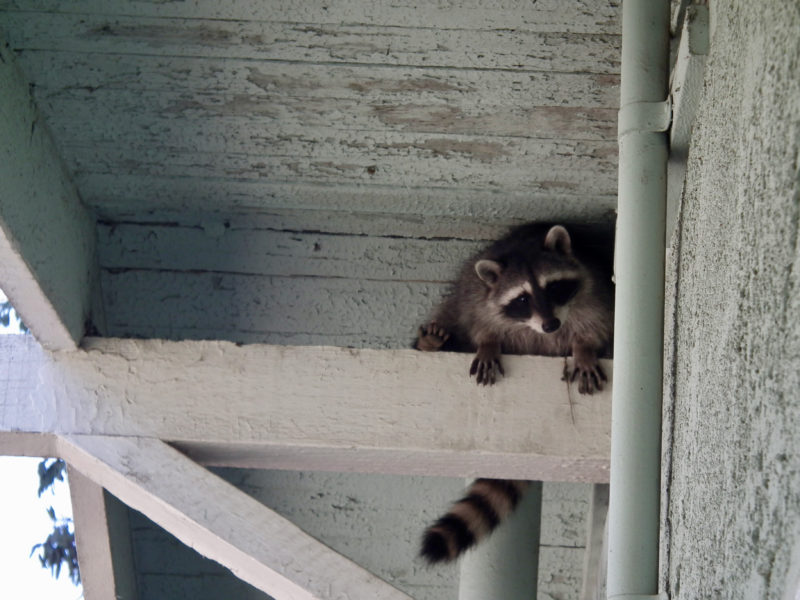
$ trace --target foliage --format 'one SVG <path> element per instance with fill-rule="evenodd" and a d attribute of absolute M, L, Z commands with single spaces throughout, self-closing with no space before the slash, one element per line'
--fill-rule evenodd
<path fill-rule="evenodd" d="M 38 492 L 39 497 L 49 488 L 54 484 L 56 480 L 60 481 L 64 481 L 64 472 L 66 465 L 64 461 L 60 459 L 52 459 L 53 462 L 48 465 L 45 458 L 38 466 L 38 473 L 40 481 Z"/>
<path fill-rule="evenodd" d="M 22 333 L 28 333 L 28 330 L 13 307 L 10 302 L 6 301 L 4 302 L 0 302 L 0 327 L 4 328 L 8 328 L 13 320 L 17 322 Z"/>
<path fill-rule="evenodd" d="M 46 511 L 53 523 L 53 531 L 44 542 L 34 545 L 31 551 L 31 556 L 40 549 L 39 559 L 43 568 L 49 568 L 54 578 L 59 578 L 63 562 L 68 566 L 70 578 L 75 585 L 80 584 L 80 574 L 72 519 L 66 518 L 58 518 L 52 506 Z M 66 465 L 62 459 L 49 459 L 53 461 L 48 464 L 48 459 L 44 459 L 38 466 L 40 482 L 38 493 L 39 497 L 57 481 L 63 481 Z"/>

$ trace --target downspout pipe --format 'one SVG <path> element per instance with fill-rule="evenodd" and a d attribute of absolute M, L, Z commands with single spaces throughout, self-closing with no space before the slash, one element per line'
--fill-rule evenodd
<path fill-rule="evenodd" d="M 619 116 L 619 185 L 615 264 L 616 289 L 615 310 L 614 375 L 612 398 L 612 422 L 607 589 L 608 600 L 654 600 L 658 597 L 658 562 L 659 540 L 661 410 L 662 398 L 665 229 L 668 141 L 666 131 L 669 127 L 668 76 L 670 0 L 623 0 L 622 7 L 621 105 Z"/>

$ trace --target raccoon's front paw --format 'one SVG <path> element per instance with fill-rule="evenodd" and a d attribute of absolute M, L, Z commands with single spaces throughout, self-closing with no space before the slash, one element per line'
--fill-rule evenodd
<path fill-rule="evenodd" d="M 500 375 L 504 375 L 504 371 L 497 354 L 485 355 L 479 352 L 473 361 L 470 368 L 470 376 L 475 376 L 477 384 L 482 385 L 493 385 Z"/>
<path fill-rule="evenodd" d="M 438 326 L 434 321 L 426 325 L 420 326 L 416 346 L 417 349 L 423 351 L 438 351 L 451 336 L 444 328 Z"/>
<path fill-rule="evenodd" d="M 576 360 L 574 368 L 570 376 L 565 373 L 573 383 L 577 380 L 579 393 L 592 395 L 595 391 L 601 391 L 607 378 L 603 370 L 597 361 L 588 363 Z"/>

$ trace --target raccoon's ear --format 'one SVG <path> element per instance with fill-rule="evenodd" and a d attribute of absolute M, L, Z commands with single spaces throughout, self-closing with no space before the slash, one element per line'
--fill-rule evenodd
<path fill-rule="evenodd" d="M 559 252 L 567 255 L 571 254 L 571 239 L 566 229 L 560 225 L 555 225 L 550 229 L 546 235 L 544 243 L 544 248 L 548 250 Z"/>
<path fill-rule="evenodd" d="M 474 266 L 476 273 L 481 280 L 490 286 L 493 286 L 498 280 L 502 271 L 502 266 L 498 263 L 494 261 L 486 259 L 483 259 L 476 262 Z"/>

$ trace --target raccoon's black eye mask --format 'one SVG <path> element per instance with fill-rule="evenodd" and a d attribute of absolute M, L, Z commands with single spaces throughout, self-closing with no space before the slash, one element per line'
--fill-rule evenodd
<path fill-rule="evenodd" d="M 579 281 L 574 279 L 562 279 L 552 281 L 548 283 L 544 290 L 547 297 L 551 302 L 557 305 L 564 305 L 576 294 L 579 288 Z"/>
<path fill-rule="evenodd" d="M 521 294 L 512 300 L 503 308 L 504 312 L 509 318 L 518 319 L 529 319 L 532 313 L 532 308 L 531 295 L 526 292 Z"/>

